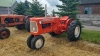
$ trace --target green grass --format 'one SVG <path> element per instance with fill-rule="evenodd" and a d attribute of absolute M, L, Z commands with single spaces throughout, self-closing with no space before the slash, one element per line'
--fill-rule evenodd
<path fill-rule="evenodd" d="M 82 37 L 80 39 L 91 42 L 95 43 L 100 44 L 100 31 L 88 30 L 82 30 L 82 32 L 80 37 Z M 58 37 L 67 37 L 67 33 L 64 33 L 57 36 Z"/>
<path fill-rule="evenodd" d="M 82 39 L 88 41 L 100 44 L 100 31 L 88 30 L 82 30 L 81 37 Z"/>

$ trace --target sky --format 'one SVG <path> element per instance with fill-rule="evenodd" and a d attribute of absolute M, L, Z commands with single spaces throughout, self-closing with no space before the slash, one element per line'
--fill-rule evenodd
<path fill-rule="evenodd" d="M 55 11 L 58 11 L 58 8 L 55 6 L 60 4 L 62 3 L 58 0 L 38 0 L 40 3 L 40 5 L 41 3 L 44 8 L 45 4 L 47 4 L 47 10 L 48 14 L 51 14 L 51 10 L 52 12 L 54 8 Z M 19 2 L 20 1 L 24 2 L 26 0 L 16 0 Z M 26 1 L 32 2 L 32 0 L 28 0 Z"/>

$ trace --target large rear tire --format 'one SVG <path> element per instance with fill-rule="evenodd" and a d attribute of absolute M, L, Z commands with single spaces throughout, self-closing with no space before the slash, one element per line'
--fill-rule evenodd
<path fill-rule="evenodd" d="M 19 24 L 21 25 L 17 25 L 16 27 L 18 30 L 22 30 L 25 29 L 25 24 Z"/>
<path fill-rule="evenodd" d="M 30 32 L 30 20 L 27 20 L 25 24 L 25 27 L 28 32 Z"/>
<path fill-rule="evenodd" d="M 1 28 L 0 31 L 0 39 L 4 39 L 9 37 L 10 35 L 10 30 L 6 28 Z"/>
<path fill-rule="evenodd" d="M 71 41 L 75 41 L 79 40 L 79 39 L 81 32 L 81 23 L 77 20 L 73 20 L 75 21 L 72 21 L 68 27 L 68 39 Z"/>

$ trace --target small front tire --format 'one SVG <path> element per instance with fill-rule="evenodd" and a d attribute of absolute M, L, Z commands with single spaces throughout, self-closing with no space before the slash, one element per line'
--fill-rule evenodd
<path fill-rule="evenodd" d="M 31 48 L 37 50 L 41 49 L 43 47 L 45 40 L 43 36 L 41 35 L 34 37 L 31 41 Z"/>
<path fill-rule="evenodd" d="M 31 47 L 31 41 L 33 37 L 34 39 L 34 35 L 30 35 L 27 40 L 27 45 L 30 49 Z"/>

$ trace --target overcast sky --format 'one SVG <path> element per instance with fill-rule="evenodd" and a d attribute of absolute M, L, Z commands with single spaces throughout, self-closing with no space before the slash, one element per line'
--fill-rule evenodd
<path fill-rule="evenodd" d="M 62 3 L 58 0 L 37 0 L 42 4 L 44 4 L 42 6 L 44 7 L 46 3 L 47 5 L 47 9 L 49 14 L 51 14 L 51 12 L 54 8 L 55 11 L 58 11 L 57 7 L 55 6 Z M 20 1 L 24 2 L 26 0 L 16 0 L 19 2 Z M 28 0 L 26 1 L 32 2 L 32 0 Z"/>

